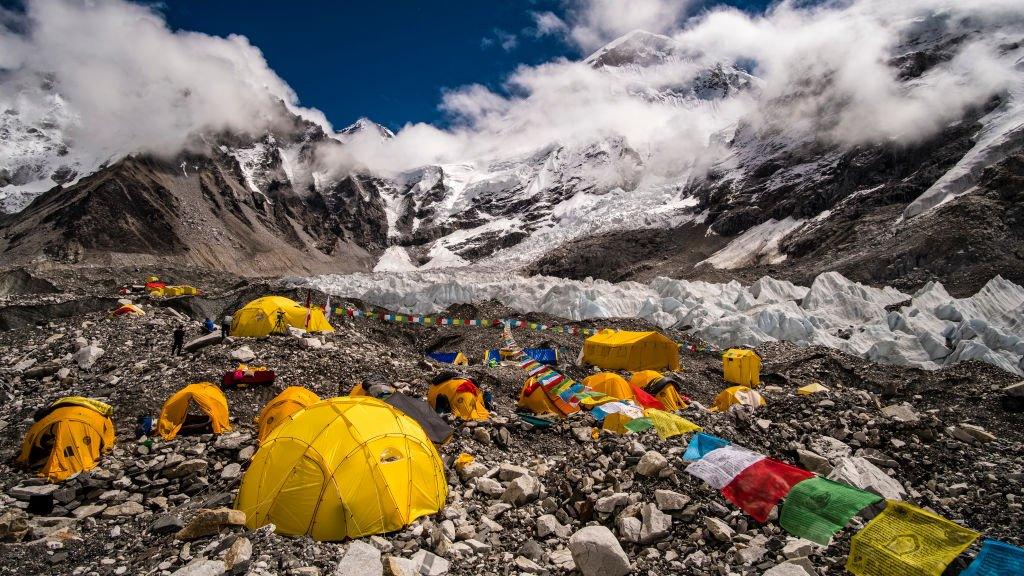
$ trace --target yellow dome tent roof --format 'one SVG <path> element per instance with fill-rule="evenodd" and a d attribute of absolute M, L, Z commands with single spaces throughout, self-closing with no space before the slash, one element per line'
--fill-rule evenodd
<path fill-rule="evenodd" d="M 635 396 L 628 382 L 621 376 L 612 372 L 603 372 L 586 377 L 583 381 L 583 385 L 592 390 L 620 400 L 634 400 Z"/>
<path fill-rule="evenodd" d="M 630 380 L 630 384 L 634 385 L 642 389 L 646 389 L 649 383 L 662 377 L 662 373 L 654 370 L 643 370 L 632 373 Z"/>
<path fill-rule="evenodd" d="M 652 384 L 665 377 L 662 373 L 651 370 L 645 370 L 633 373 L 630 380 L 630 384 L 646 391 L 653 393 L 656 398 L 662 403 L 665 409 L 670 412 L 687 408 L 687 404 L 679 392 L 677 382 L 673 379 L 659 388 L 655 384 L 656 392 L 652 392 L 649 388 Z"/>
<path fill-rule="evenodd" d="M 551 400 L 541 386 L 535 377 L 530 377 L 525 382 L 521 390 L 517 404 L 517 408 L 524 409 L 536 415 L 553 415 L 564 417 L 565 415 Z"/>
<path fill-rule="evenodd" d="M 658 332 L 634 332 L 605 329 L 585 340 L 583 350 L 583 362 L 608 370 L 627 370 L 631 371 L 652 370 L 677 370 L 680 364 L 678 343 Z"/>
<path fill-rule="evenodd" d="M 157 431 L 166 441 L 175 438 L 184 423 L 190 401 L 194 403 L 210 418 L 212 433 L 217 434 L 230 430 L 227 401 L 221 390 L 216 386 L 207 382 L 202 382 L 188 385 L 169 397 L 164 404 L 159 418 Z"/>
<path fill-rule="evenodd" d="M 719 393 L 714 400 L 711 410 L 717 412 L 726 411 L 733 405 L 740 404 L 754 408 L 765 405 L 766 403 L 761 394 L 745 386 L 734 386 L 726 389 Z"/>
<path fill-rule="evenodd" d="M 242 480 L 235 506 L 247 514 L 247 527 L 254 529 L 272 522 L 279 533 L 289 535 L 308 535 L 316 540 L 335 541 L 398 530 L 420 517 L 438 512 L 445 505 L 448 488 L 442 461 L 433 444 L 416 421 L 384 402 L 370 397 L 342 397 L 325 400 L 292 414 L 268 436 L 255 455 Z"/>
<path fill-rule="evenodd" d="M 263 408 L 255 420 L 258 430 L 258 443 L 262 443 L 271 432 L 285 421 L 292 414 L 320 401 L 320 397 L 313 392 L 301 386 L 290 386 L 268 402 Z"/>
<path fill-rule="evenodd" d="M 57 407 L 33 425 L 27 432 L 17 462 L 27 466 L 40 466 L 39 475 L 52 482 L 62 481 L 80 472 L 94 468 L 102 453 L 110 450 L 115 442 L 115 428 L 109 417 L 87 406 L 69 403 Z"/>
<path fill-rule="evenodd" d="M 325 317 L 322 309 L 315 307 L 309 309 L 290 299 L 279 296 L 266 296 L 250 302 L 234 313 L 230 330 L 230 336 L 253 337 L 262 337 L 278 333 L 286 333 L 289 326 L 306 330 L 306 320 L 309 315 L 308 332 L 333 332 L 334 330 Z"/>
<path fill-rule="evenodd" d="M 461 378 L 452 378 L 431 386 L 428 392 L 428 403 L 434 410 L 438 411 L 440 398 L 444 398 L 448 408 L 454 415 L 463 420 L 471 420 L 482 421 L 490 419 L 490 415 L 485 405 L 483 394 L 479 387 L 469 379 Z"/>

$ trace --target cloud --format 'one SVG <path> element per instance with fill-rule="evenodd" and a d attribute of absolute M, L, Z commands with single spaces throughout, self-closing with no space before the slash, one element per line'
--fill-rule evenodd
<path fill-rule="evenodd" d="M 856 0 L 807 6 L 784 2 L 757 16 L 728 8 L 714 9 L 684 21 L 680 3 L 622 3 L 594 1 L 572 5 L 565 20 L 535 14 L 538 30 L 567 31 L 585 47 L 644 21 L 675 40 L 675 56 L 655 66 L 594 69 L 580 62 L 561 60 L 516 69 L 499 90 L 475 85 L 444 91 L 440 107 L 452 120 L 446 130 L 417 123 L 403 128 L 391 142 L 375 142 L 366 149 L 351 145 L 335 161 L 339 165 L 391 172 L 414 168 L 425 163 L 478 162 L 534 153 L 554 144 L 579 145 L 617 137 L 642 154 L 648 177 L 674 179 L 720 161 L 726 152 L 720 145 L 741 124 L 795 139 L 843 147 L 880 142 L 910 144 L 933 135 L 971 108 L 1024 83 L 1024 68 L 1016 64 L 1022 49 L 1007 49 L 1024 36 L 1024 9 L 1011 0 Z M 693 81 L 718 64 L 744 66 L 757 76 L 756 89 L 734 93 L 711 103 L 682 98 Z M 956 38 L 944 47 L 945 55 L 927 70 L 914 70 L 913 46 Z M 639 41 L 640 55 L 654 48 Z"/>
<path fill-rule="evenodd" d="M 518 45 L 518 37 L 514 34 L 508 32 L 501 29 L 494 28 L 491 36 L 484 37 L 481 41 L 481 47 L 485 49 L 495 45 L 499 46 L 504 51 L 509 52 L 515 49 Z"/>
<path fill-rule="evenodd" d="M 549 11 L 543 12 L 532 12 L 531 16 L 534 22 L 534 27 L 529 31 L 534 37 L 548 36 L 562 36 L 567 34 L 569 30 L 568 25 L 557 15 Z"/>
<path fill-rule="evenodd" d="M 583 51 L 589 52 L 624 34 L 638 29 L 654 33 L 667 33 L 676 29 L 691 6 L 691 0 L 632 0 L 625 2 L 618 0 L 575 0 L 568 5 L 566 19 L 568 23 L 563 29 L 555 28 L 556 31 L 564 31 L 567 40 Z"/>
<path fill-rule="evenodd" d="M 180 151 L 195 134 L 229 130 L 241 133 L 258 133 L 282 119 L 282 103 L 292 111 L 331 129 L 322 112 L 300 107 L 295 92 L 269 67 L 261 52 L 242 36 L 217 37 L 199 33 L 170 31 L 161 15 L 149 8 L 120 0 L 30 0 L 23 15 L 5 14 L 0 20 L 0 65 L 4 79 L 0 84 L 0 108 L 16 108 L 27 120 L 52 114 L 48 103 L 53 102 L 52 89 L 70 112 L 62 117 L 65 135 L 76 147 L 114 154 L 141 151 L 170 154 Z"/>

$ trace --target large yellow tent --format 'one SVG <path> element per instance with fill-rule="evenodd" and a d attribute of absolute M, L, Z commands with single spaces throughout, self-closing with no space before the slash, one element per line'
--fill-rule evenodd
<path fill-rule="evenodd" d="M 612 372 L 603 372 L 586 377 L 583 381 L 584 386 L 594 391 L 599 392 L 613 398 L 621 400 L 634 400 L 635 396 L 628 382 L 621 376 Z"/>
<path fill-rule="evenodd" d="M 725 381 L 743 386 L 756 387 L 760 384 L 759 374 L 761 366 L 761 359 L 754 351 L 746 349 L 734 349 L 726 350 L 723 354 L 723 374 Z"/>
<path fill-rule="evenodd" d="M 451 411 L 454 415 L 463 420 L 475 420 L 479 421 L 488 420 L 490 415 L 486 407 L 482 391 L 469 379 L 454 377 L 431 386 L 428 392 L 428 402 L 433 409 L 440 412 Z"/>
<path fill-rule="evenodd" d="M 52 482 L 62 481 L 77 473 L 94 468 L 102 453 L 110 450 L 115 442 L 115 429 L 108 410 L 97 409 L 98 406 L 110 406 L 88 399 L 72 397 L 59 400 L 50 406 L 50 412 L 36 422 L 27 432 L 17 462 L 32 467 L 39 466 L 39 475 Z"/>
<path fill-rule="evenodd" d="M 290 386 L 268 402 L 260 412 L 255 421 L 258 429 L 258 443 L 262 443 L 270 433 L 274 429 L 284 422 L 286 418 L 294 413 L 320 401 L 319 395 L 301 386 Z"/>
<path fill-rule="evenodd" d="M 209 418 L 211 431 L 216 435 L 231 429 L 229 421 L 227 401 L 221 390 L 216 386 L 207 382 L 202 382 L 188 385 L 169 397 L 164 404 L 159 418 L 157 431 L 166 440 L 170 440 L 176 437 L 185 422 L 189 405 L 192 401 Z"/>
<path fill-rule="evenodd" d="M 253 529 L 272 523 L 282 535 L 310 535 L 314 540 L 333 541 L 383 533 L 400 529 L 419 517 L 436 513 L 445 505 L 448 488 L 442 461 L 433 444 L 416 421 L 383 401 L 367 397 L 340 397 L 322 401 L 293 414 L 269 435 L 259 449 L 243 478 L 235 506 L 246 513 L 248 528 Z"/>
<path fill-rule="evenodd" d="M 320 308 L 307 308 L 292 300 L 278 296 L 268 296 L 251 301 L 233 314 L 230 330 L 231 336 L 254 337 L 263 337 L 271 334 L 286 333 L 289 326 L 313 332 L 334 332 L 333 328 L 329 323 Z M 308 330 L 306 326 L 307 315 L 309 319 Z"/>
<path fill-rule="evenodd" d="M 608 370 L 627 370 L 631 371 L 652 370 L 677 370 L 680 365 L 678 343 L 657 332 L 633 332 L 604 329 L 584 341 L 583 362 Z"/>
<path fill-rule="evenodd" d="M 728 410 L 731 406 L 739 404 L 750 408 L 755 409 L 766 404 L 762 396 L 756 391 L 744 386 L 734 386 L 726 389 L 717 395 L 713 402 L 711 411 L 716 412 L 723 412 Z"/>
<path fill-rule="evenodd" d="M 633 373 L 630 380 L 630 384 L 648 392 L 654 395 L 663 405 L 668 412 L 685 409 L 688 405 L 681 395 L 677 381 L 673 378 L 668 378 L 659 372 L 651 370 L 646 370 Z"/>
<path fill-rule="evenodd" d="M 525 410 L 537 415 L 554 415 L 562 417 L 566 416 L 549 397 L 535 377 L 530 377 L 525 382 L 521 390 L 517 405 L 518 408 Z"/>

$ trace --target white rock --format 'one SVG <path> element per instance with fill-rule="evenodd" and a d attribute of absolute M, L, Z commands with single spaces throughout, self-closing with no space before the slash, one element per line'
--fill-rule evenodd
<path fill-rule="evenodd" d="M 575 564 L 583 576 L 622 576 L 629 573 L 631 569 L 628 557 L 619 542 L 608 528 L 603 526 L 589 526 L 583 528 L 572 535 L 569 540 L 568 546 Z"/>
<path fill-rule="evenodd" d="M 672 522 L 672 517 L 659 510 L 657 505 L 648 502 L 642 509 L 642 527 L 639 541 L 643 544 L 649 544 L 663 539 L 668 536 L 671 530 Z"/>
<path fill-rule="evenodd" d="M 786 562 L 775 566 L 764 572 L 762 576 L 813 576 L 798 564 Z"/>
<path fill-rule="evenodd" d="M 220 576 L 225 572 L 226 566 L 223 561 L 198 558 L 175 571 L 171 576 Z"/>
<path fill-rule="evenodd" d="M 383 576 L 383 565 L 381 559 L 381 552 L 375 547 L 361 540 L 354 540 L 350 545 L 334 570 L 334 576 Z"/>
<path fill-rule="evenodd" d="M 705 518 L 705 525 L 713 537 L 720 542 L 727 542 L 731 541 L 735 533 L 735 532 L 727 523 L 720 519 L 710 516 Z"/>
<path fill-rule="evenodd" d="M 684 509 L 690 502 L 690 497 L 670 490 L 665 490 L 657 489 L 654 494 L 658 508 L 662 511 L 674 511 Z"/>
<path fill-rule="evenodd" d="M 482 477 L 477 479 L 475 485 L 477 491 L 492 497 L 499 497 L 505 492 L 506 488 L 502 486 L 500 482 L 491 478 Z"/>
<path fill-rule="evenodd" d="M 420 549 L 410 558 L 416 567 L 418 573 L 424 576 L 440 576 L 447 573 L 449 569 L 449 561 L 426 550 Z"/>
<path fill-rule="evenodd" d="M 652 476 L 656 475 L 662 470 L 668 466 L 668 461 L 663 455 L 656 451 L 647 451 L 640 459 L 636 466 L 636 472 L 641 475 L 646 476 Z"/>
<path fill-rule="evenodd" d="M 91 368 L 100 357 L 106 352 L 102 349 L 95 345 L 88 345 L 79 350 L 75 353 L 74 358 L 79 367 L 84 370 Z"/>
<path fill-rule="evenodd" d="M 569 528 L 561 524 L 555 516 L 551 514 L 546 514 L 537 518 L 536 523 L 537 537 L 544 538 L 550 535 L 554 535 L 560 538 L 566 538 L 569 534 Z"/>
<path fill-rule="evenodd" d="M 618 508 L 625 505 L 628 501 L 629 497 L 628 493 L 621 492 L 599 498 L 595 503 L 594 509 L 598 512 L 605 513 L 612 513 Z"/>
<path fill-rule="evenodd" d="M 230 354 L 230 359 L 240 362 L 246 363 L 251 362 L 256 359 L 256 355 L 249 346 L 245 345 L 231 351 Z"/>
<path fill-rule="evenodd" d="M 525 504 L 537 499 L 540 495 L 541 487 L 540 481 L 529 475 L 524 475 L 516 478 L 510 482 L 501 497 L 502 501 L 518 506 Z"/>
<path fill-rule="evenodd" d="M 901 500 L 906 496 L 906 491 L 901 484 L 864 458 L 853 456 L 839 460 L 832 472 L 828 475 L 828 479 L 844 483 L 873 492 L 888 499 Z"/>

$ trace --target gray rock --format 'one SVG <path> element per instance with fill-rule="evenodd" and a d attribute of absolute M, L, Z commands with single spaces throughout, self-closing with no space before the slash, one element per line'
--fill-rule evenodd
<path fill-rule="evenodd" d="M 219 576 L 225 573 L 226 567 L 225 562 L 218 560 L 213 560 L 202 558 L 197 558 L 188 564 L 173 572 L 171 576 Z"/>
<path fill-rule="evenodd" d="M 658 509 L 666 512 L 680 510 L 686 508 L 690 501 L 690 497 L 670 490 L 657 489 L 654 494 Z"/>
<path fill-rule="evenodd" d="M 196 458 L 183 461 L 173 466 L 163 470 L 163 475 L 168 478 L 178 478 L 204 472 L 207 468 L 208 464 L 206 460 Z"/>
<path fill-rule="evenodd" d="M 30 500 L 32 497 L 47 496 L 53 495 L 59 486 L 52 484 L 44 484 L 40 485 L 18 486 L 11 488 L 8 494 L 12 497 L 19 500 L 26 501 Z"/>
<path fill-rule="evenodd" d="M 828 479 L 848 484 L 880 495 L 888 499 L 902 500 L 906 495 L 906 491 L 901 484 L 864 458 L 855 456 L 841 459 L 837 463 L 833 471 L 828 475 Z"/>
<path fill-rule="evenodd" d="M 845 443 L 833 437 L 824 435 L 812 438 L 808 444 L 810 450 L 832 462 L 848 456 L 852 453 L 852 448 Z"/>
<path fill-rule="evenodd" d="M 499 466 L 497 474 L 500 480 L 505 481 L 509 481 L 525 475 L 529 475 L 529 470 L 523 467 L 505 463 L 504 463 Z"/>
<path fill-rule="evenodd" d="M 82 348 L 75 353 L 74 358 L 80 369 L 87 370 L 91 368 L 99 358 L 103 356 L 105 352 L 103 349 L 95 345 L 89 345 Z"/>
<path fill-rule="evenodd" d="M 623 492 L 619 492 L 597 499 L 594 508 L 597 512 L 606 513 L 612 513 L 618 508 L 625 505 L 628 501 L 629 497 L 628 493 Z"/>
<path fill-rule="evenodd" d="M 672 522 L 672 517 L 659 510 L 657 506 L 651 502 L 643 506 L 641 514 L 642 524 L 640 539 L 640 544 L 648 544 L 659 541 L 668 536 L 671 530 Z"/>
<path fill-rule="evenodd" d="M 903 403 L 890 405 L 882 408 L 881 413 L 897 422 L 908 423 L 918 423 L 920 420 L 920 416 L 909 403 Z"/>
<path fill-rule="evenodd" d="M 790 563 L 786 562 L 786 563 L 779 564 L 765 571 L 762 576 L 813 576 L 809 573 L 799 564 Z"/>
<path fill-rule="evenodd" d="M 224 557 L 224 562 L 228 571 L 233 574 L 243 573 L 247 570 L 252 558 L 252 545 L 249 539 L 244 537 L 240 537 L 234 541 L 227 551 Z"/>
<path fill-rule="evenodd" d="M 784 546 L 782 550 L 783 556 L 788 559 L 803 557 L 809 556 L 817 546 L 817 544 L 808 540 L 800 538 L 790 539 Z"/>
<path fill-rule="evenodd" d="M 381 552 L 375 547 L 362 540 L 353 540 L 334 570 L 334 576 L 383 576 L 383 565 L 381 559 Z"/>
<path fill-rule="evenodd" d="M 710 516 L 705 518 L 705 525 L 713 537 L 720 542 L 730 542 L 735 534 L 735 532 L 727 523 L 720 519 Z"/>
<path fill-rule="evenodd" d="M 833 469 L 833 467 L 827 458 L 808 450 L 801 449 L 797 449 L 798 458 L 801 464 L 808 470 L 817 474 L 824 475 L 828 475 Z"/>
<path fill-rule="evenodd" d="M 561 524 L 555 516 L 551 514 L 546 514 L 537 518 L 536 525 L 537 537 L 544 538 L 550 535 L 554 535 L 560 538 L 564 538 L 569 536 L 569 528 Z"/>
<path fill-rule="evenodd" d="M 144 508 L 140 503 L 132 501 L 128 501 L 118 505 L 108 507 L 102 511 L 101 516 L 106 517 L 136 516 L 145 512 Z"/>
<path fill-rule="evenodd" d="M 246 345 L 244 345 L 231 351 L 229 354 L 230 359 L 240 362 L 245 363 L 251 362 L 256 359 L 256 355 L 250 347 Z"/>
<path fill-rule="evenodd" d="M 188 352 L 193 352 L 208 346 L 219 343 L 223 340 L 223 338 L 218 331 L 192 340 L 183 345 L 183 351 Z"/>
<path fill-rule="evenodd" d="M 632 569 L 627 556 L 621 545 L 609 529 L 603 526 L 589 526 L 581 529 L 570 537 L 568 545 L 574 563 L 583 576 L 622 576 L 629 573 Z"/>
<path fill-rule="evenodd" d="M 424 576 L 440 576 L 447 573 L 450 565 L 449 561 L 428 551 L 421 549 L 413 555 L 410 559 L 414 564 L 418 573 Z"/>
<path fill-rule="evenodd" d="M 492 478 L 482 477 L 476 479 L 475 487 L 477 491 L 492 497 L 500 497 L 505 492 L 506 488 L 502 486 L 500 482 Z"/>
<path fill-rule="evenodd" d="M 767 553 L 767 549 L 761 546 L 751 546 L 738 550 L 736 554 L 737 560 L 744 565 L 749 565 L 758 562 Z"/>
<path fill-rule="evenodd" d="M 647 451 L 642 456 L 636 466 L 636 472 L 641 475 L 646 476 L 655 476 L 668 466 L 668 461 L 663 455 L 656 451 Z"/>
<path fill-rule="evenodd" d="M 510 503 L 517 506 L 523 505 L 535 500 L 540 496 L 541 488 L 541 484 L 539 480 L 529 475 L 523 475 L 512 480 L 501 497 L 502 501 Z"/>
<path fill-rule="evenodd" d="M 233 462 L 226 465 L 222 470 L 220 475 L 222 479 L 231 480 L 238 479 L 241 475 L 241 464 Z"/>
<path fill-rule="evenodd" d="M 538 574 L 544 571 L 543 567 L 542 567 L 532 560 L 529 559 L 522 556 L 517 556 L 513 562 L 517 569 L 523 573 L 532 574 Z"/>
<path fill-rule="evenodd" d="M 620 515 L 615 522 L 617 531 L 621 539 L 627 542 L 634 543 L 639 543 L 641 539 L 641 534 L 643 527 L 642 521 L 637 517 Z"/>
<path fill-rule="evenodd" d="M 150 532 L 157 534 L 165 534 L 179 531 L 184 525 L 183 520 L 172 514 L 163 514 L 151 525 Z"/>

